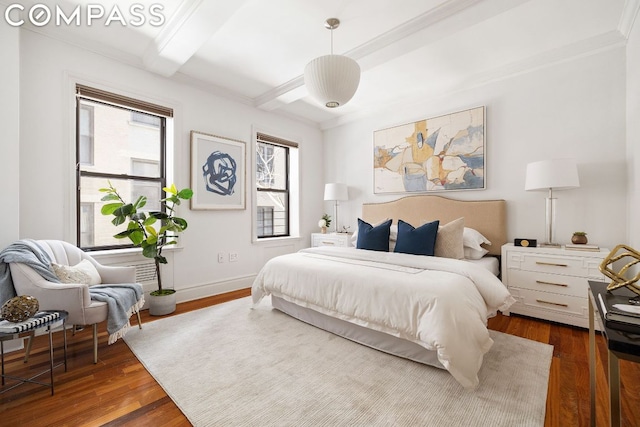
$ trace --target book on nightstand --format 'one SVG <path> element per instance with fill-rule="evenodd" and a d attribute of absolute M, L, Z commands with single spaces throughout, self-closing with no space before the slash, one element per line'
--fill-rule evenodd
<path fill-rule="evenodd" d="M 569 250 L 590 251 L 600 251 L 600 250 L 599 246 L 595 245 L 587 244 L 565 244 L 565 249 Z"/>
<path fill-rule="evenodd" d="M 619 295 L 615 295 L 609 292 L 598 293 L 598 304 L 602 312 L 606 327 L 613 329 L 617 329 L 636 334 L 640 334 L 640 306 L 636 304 L 631 304 L 630 301 L 634 301 L 633 297 Z"/>

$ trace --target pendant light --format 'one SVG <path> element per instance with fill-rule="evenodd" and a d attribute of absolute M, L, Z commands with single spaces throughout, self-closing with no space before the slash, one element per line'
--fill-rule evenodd
<path fill-rule="evenodd" d="M 360 67 L 356 61 L 346 56 L 333 54 L 333 30 L 339 27 L 340 21 L 336 18 L 328 18 L 325 23 L 325 27 L 331 31 L 331 54 L 319 57 L 313 60 L 306 65 L 304 72 L 304 78 L 305 84 L 309 92 L 313 97 L 324 105 L 329 108 L 335 108 L 345 104 L 352 98 L 358 87 L 360 79 Z"/>

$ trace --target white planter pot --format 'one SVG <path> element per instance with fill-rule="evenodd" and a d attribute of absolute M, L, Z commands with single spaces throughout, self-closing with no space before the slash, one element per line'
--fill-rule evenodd
<path fill-rule="evenodd" d="M 150 295 L 149 298 L 149 314 L 155 316 L 160 316 L 172 313 L 176 310 L 176 292 L 168 295 L 162 295 L 158 296 Z"/>

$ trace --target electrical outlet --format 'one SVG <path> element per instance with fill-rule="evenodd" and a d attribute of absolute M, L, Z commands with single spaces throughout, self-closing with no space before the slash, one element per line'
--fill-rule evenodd
<path fill-rule="evenodd" d="M 219 253 L 218 254 L 218 263 L 224 263 L 225 261 L 225 253 L 221 253 L 223 252 Z"/>
<path fill-rule="evenodd" d="M 237 262 L 238 260 L 238 254 L 234 252 L 231 252 L 229 255 L 229 261 L 232 262 Z"/>

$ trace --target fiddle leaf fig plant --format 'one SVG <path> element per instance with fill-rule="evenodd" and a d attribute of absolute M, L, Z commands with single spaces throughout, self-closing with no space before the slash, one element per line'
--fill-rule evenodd
<path fill-rule="evenodd" d="M 164 247 L 177 244 L 178 234 L 187 229 L 188 225 L 186 220 L 176 216 L 175 207 L 180 205 L 182 200 L 189 200 L 193 195 L 193 191 L 188 188 L 178 191 L 175 184 L 163 189 L 167 196 L 160 201 L 164 206 L 167 212 L 153 211 L 141 211 L 147 201 L 146 196 L 140 196 L 134 203 L 127 203 L 108 180 L 108 188 L 102 188 L 98 190 L 105 194 L 101 200 L 106 203 L 101 207 L 101 213 L 106 216 L 113 216 L 111 223 L 117 226 L 127 223 L 125 230 L 112 236 L 118 239 L 128 238 L 134 246 L 141 247 L 143 256 L 154 259 L 158 284 L 158 291 L 152 291 L 152 295 L 173 294 L 175 290 L 169 289 L 163 289 L 160 272 L 160 264 L 167 264 L 167 259 L 161 254 Z"/>

